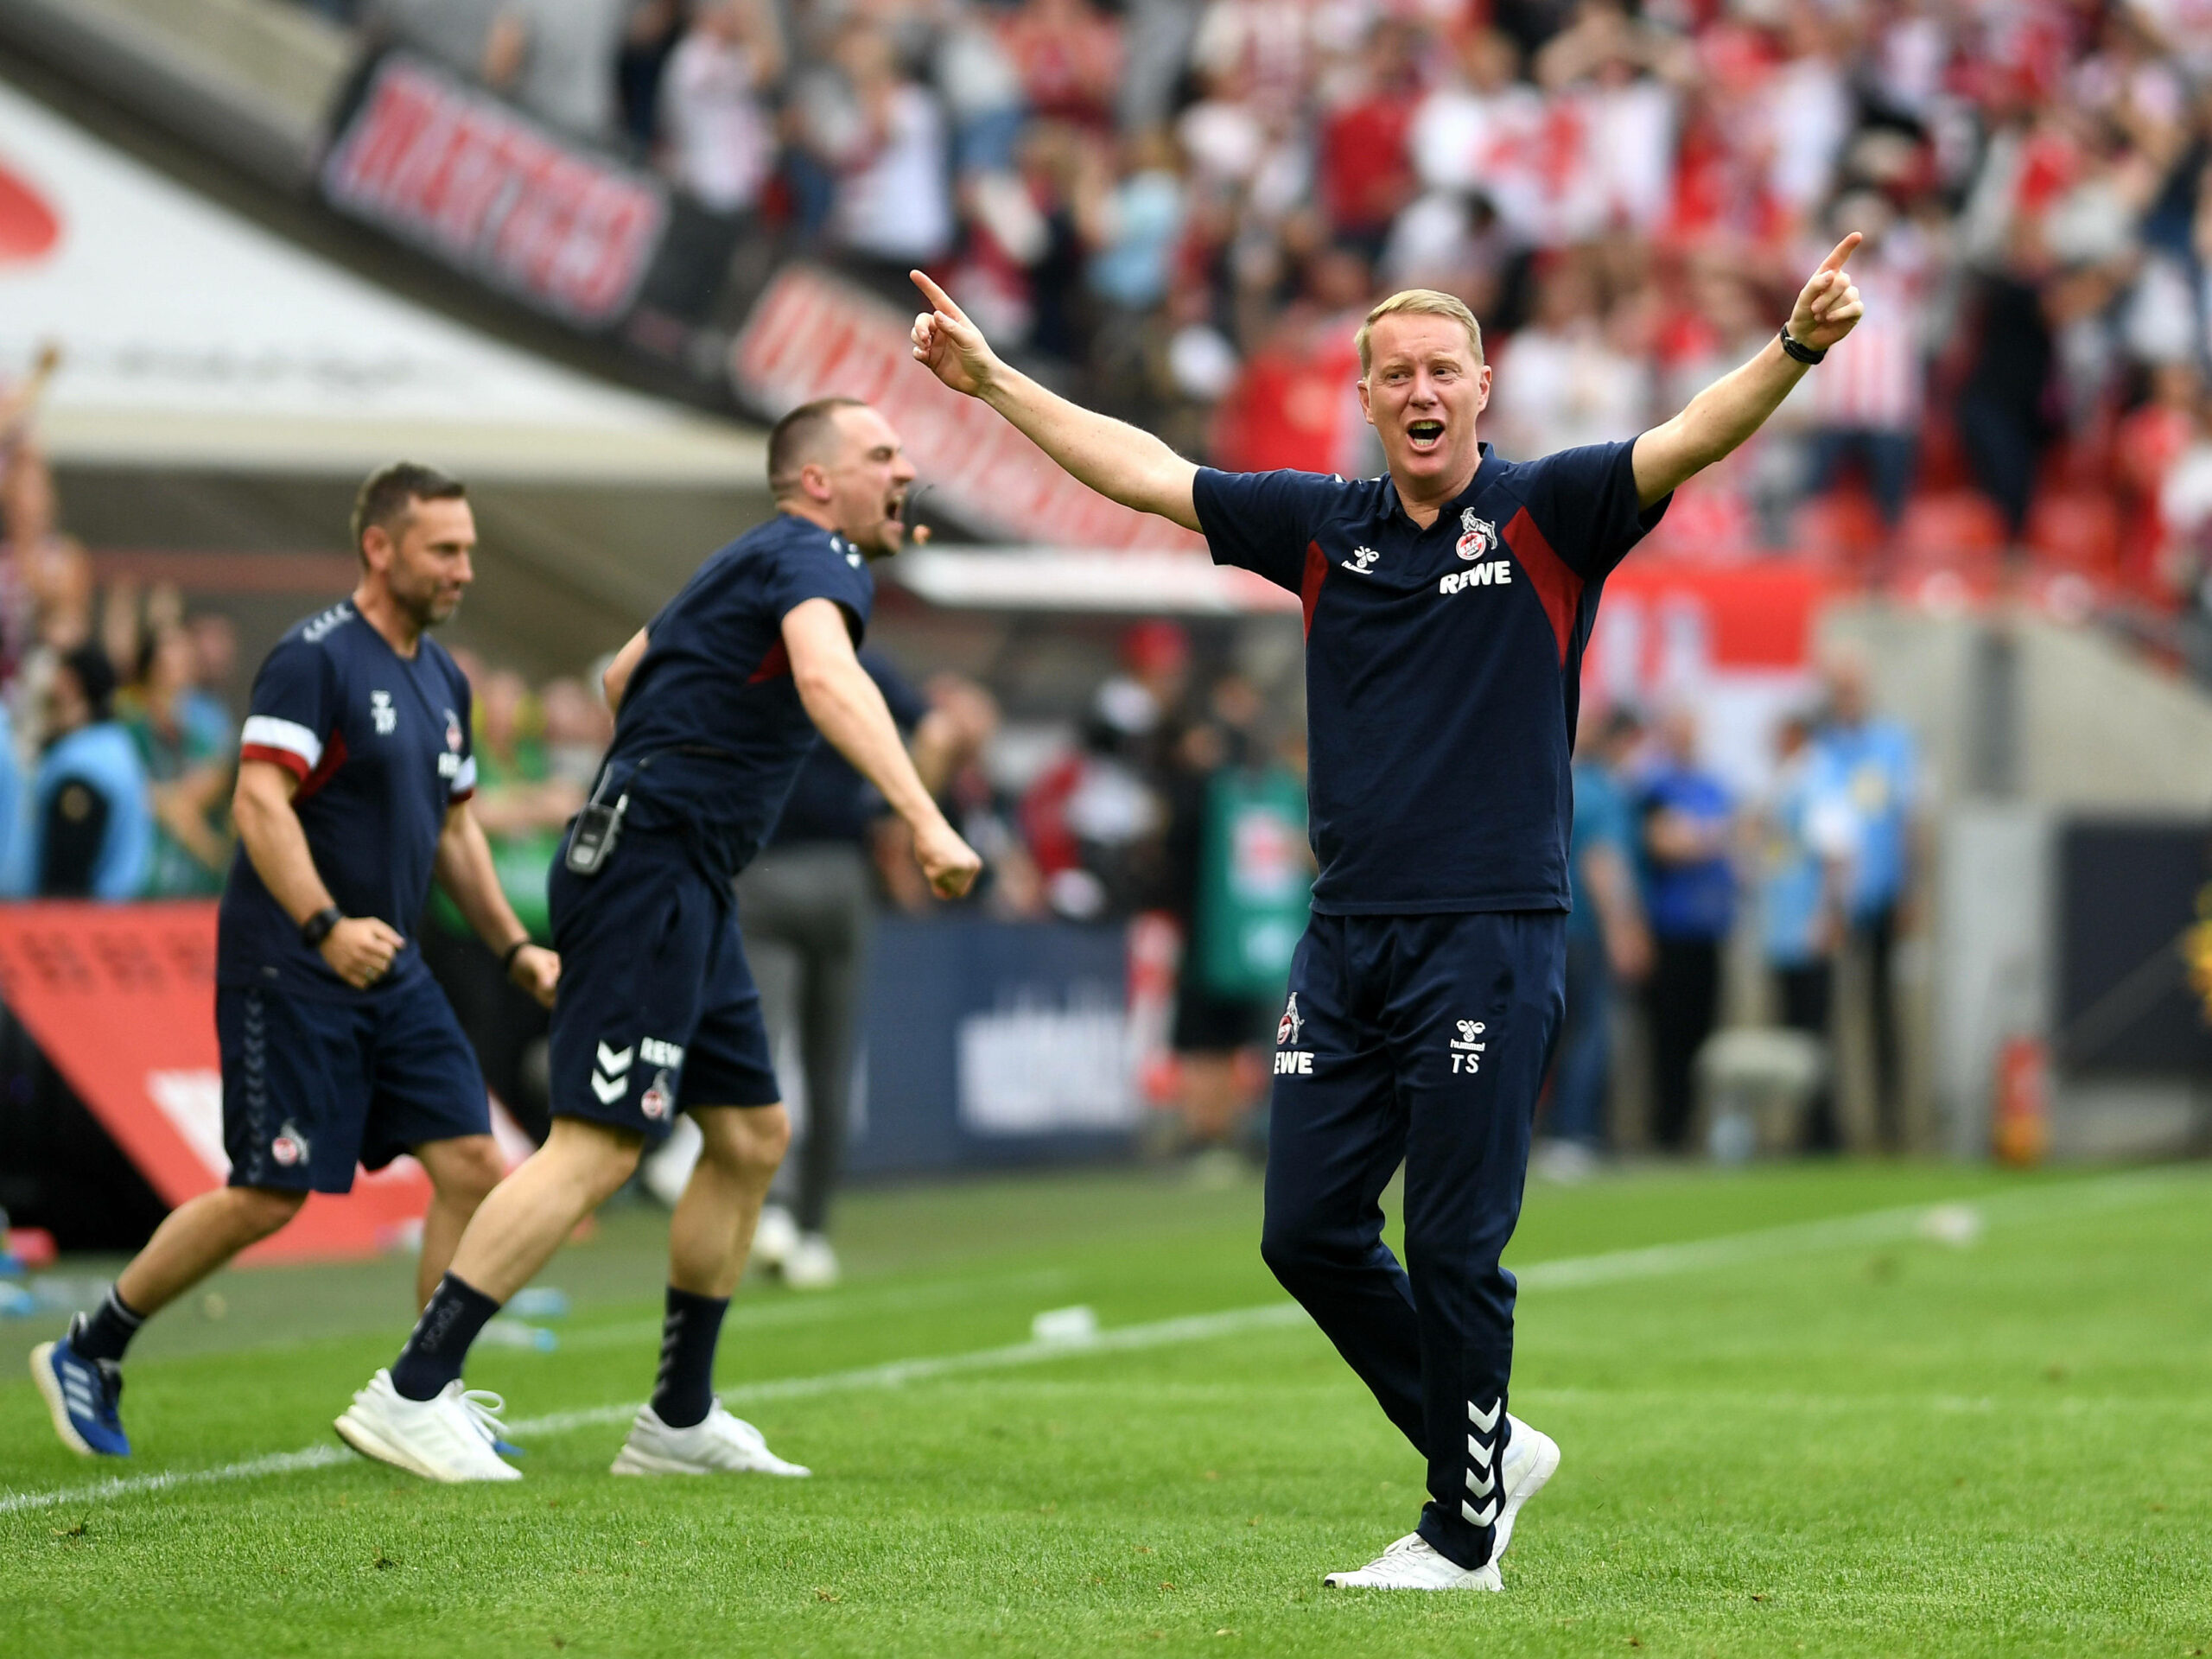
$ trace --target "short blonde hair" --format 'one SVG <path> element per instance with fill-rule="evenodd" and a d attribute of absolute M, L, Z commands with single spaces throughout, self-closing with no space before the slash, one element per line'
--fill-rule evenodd
<path fill-rule="evenodd" d="M 1457 296 L 1436 289 L 1417 289 L 1399 291 L 1371 308 L 1355 337 L 1363 378 L 1370 371 L 1370 334 L 1375 323 L 1387 315 L 1402 314 L 1446 316 L 1459 321 L 1467 332 L 1477 365 L 1484 361 L 1480 326 L 1469 307 Z"/>

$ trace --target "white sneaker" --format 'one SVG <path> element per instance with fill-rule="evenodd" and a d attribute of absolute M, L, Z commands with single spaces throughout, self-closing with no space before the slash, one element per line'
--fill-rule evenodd
<path fill-rule="evenodd" d="M 610 1469 L 615 1475 L 706 1474 L 726 1472 L 758 1472 L 788 1478 L 809 1478 L 811 1470 L 774 1456 L 757 1427 L 729 1414 L 716 1400 L 702 1422 L 687 1428 L 672 1428 L 661 1421 L 649 1402 L 639 1409 L 626 1443 Z"/>
<path fill-rule="evenodd" d="M 752 1263 L 772 1272 L 781 1268 L 800 1243 L 800 1233 L 790 1210 L 777 1205 L 766 1205 L 761 1211 L 752 1240 L 749 1259 Z"/>
<path fill-rule="evenodd" d="M 834 1287 L 839 1281 L 840 1268 L 836 1252 L 824 1235 L 818 1233 L 802 1233 L 781 1262 L 781 1275 L 785 1285 L 794 1290 L 822 1290 Z"/>
<path fill-rule="evenodd" d="M 1505 1553 L 1521 1507 L 1543 1487 L 1558 1468 L 1561 1456 L 1556 1442 L 1508 1413 L 1510 1433 L 1503 1458 L 1505 1500 L 1497 1522 L 1492 1557 L 1494 1562 Z"/>
<path fill-rule="evenodd" d="M 520 1472 L 501 1460 L 493 1448 L 504 1433 L 496 1414 L 505 1407 L 499 1395 L 464 1389 L 460 1378 L 449 1383 L 432 1400 L 416 1402 L 397 1394 L 388 1371 L 381 1369 L 334 1424 L 340 1437 L 356 1452 L 429 1479 L 444 1482 L 519 1480 Z"/>
<path fill-rule="evenodd" d="M 1330 1574 L 1324 1580 L 1328 1586 L 1424 1589 L 1471 1589 L 1501 1592 L 1503 1587 L 1497 1564 L 1508 1548 L 1520 1508 L 1542 1488 L 1560 1465 L 1560 1452 L 1552 1439 L 1509 1414 L 1511 1432 L 1503 1460 L 1506 1498 L 1496 1522 L 1491 1560 L 1478 1569 L 1462 1569 L 1437 1552 L 1417 1532 L 1398 1541 L 1381 1557 L 1358 1571 Z"/>
<path fill-rule="evenodd" d="M 1391 1545 L 1382 1556 L 1360 1569 L 1328 1574 L 1324 1586 L 1340 1588 L 1367 1588 L 1434 1591 L 1461 1590 L 1503 1592 L 1503 1581 L 1494 1561 L 1471 1570 L 1460 1567 L 1440 1554 L 1417 1533 L 1408 1535 Z"/>

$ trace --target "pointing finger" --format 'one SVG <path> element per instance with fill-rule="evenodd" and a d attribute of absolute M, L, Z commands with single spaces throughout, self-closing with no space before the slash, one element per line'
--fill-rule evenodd
<path fill-rule="evenodd" d="M 1824 261 L 1819 270 L 1823 272 L 1840 270 L 1850 255 L 1864 240 L 1862 233 L 1854 231 L 1847 234 Z"/>
<path fill-rule="evenodd" d="M 936 311 L 948 321 L 956 319 L 965 322 L 964 315 L 944 290 L 925 273 L 918 270 L 911 270 L 910 277 L 923 292 Z"/>

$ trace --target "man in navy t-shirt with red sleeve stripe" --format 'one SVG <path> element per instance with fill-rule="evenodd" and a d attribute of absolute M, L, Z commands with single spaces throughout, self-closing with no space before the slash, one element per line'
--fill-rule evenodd
<path fill-rule="evenodd" d="M 1196 467 L 1146 433 L 1069 404 L 1001 362 L 948 295 L 915 272 L 929 305 L 912 327 L 913 354 L 945 384 L 995 409 L 1073 476 L 1114 499 L 1205 533 L 1216 561 L 1251 569 L 1300 597 L 1306 627 L 1311 836 L 1320 870 L 1277 1033 L 1262 1255 L 1427 1461 L 1428 1499 L 1415 1529 L 1366 1567 L 1325 1579 L 1340 1587 L 1501 1590 L 1498 1565 L 1520 1509 L 1559 1465 L 1555 1444 L 1507 1412 L 1516 1283 L 1499 1260 L 1517 1222 L 1536 1101 L 1562 1014 L 1573 750 L 1580 664 L 1605 576 L 1657 520 L 1676 486 L 1745 442 L 1862 311 L 1843 264 L 1859 238 L 1841 243 L 1802 289 L 1789 322 L 1763 352 L 1640 438 L 1516 462 L 1495 455 L 1476 435 L 1491 381 L 1475 317 L 1452 296 L 1411 289 L 1375 306 L 1358 334 L 1360 400 L 1389 462 L 1385 476 L 1356 480 L 1287 471 L 1242 476 Z M 1380 1194 L 1403 1161 L 1407 1265 L 1383 1245 Z"/>
<path fill-rule="evenodd" d="M 219 907 L 216 1002 L 228 1185 L 181 1205 L 119 1277 L 99 1309 L 34 1354 L 32 1369 L 63 1440 L 82 1454 L 127 1454 L 118 1410 L 123 1351 L 142 1321 L 247 1246 L 288 1224 L 312 1192 L 346 1193 L 358 1165 L 378 1170 L 404 1151 L 420 1159 L 435 1188 L 418 1262 L 418 1300 L 428 1300 L 476 1206 L 503 1174 L 478 1061 L 413 939 L 435 879 L 520 985 L 550 1005 L 560 967 L 556 955 L 532 944 L 502 892 L 484 836 L 466 804 L 474 790 L 468 682 L 427 630 L 451 618 L 473 578 L 474 519 L 461 484 L 430 468 L 403 461 L 373 474 L 359 492 L 353 527 L 363 575 L 353 594 L 289 629 L 258 671 L 243 729 L 233 812 L 241 842 Z"/>

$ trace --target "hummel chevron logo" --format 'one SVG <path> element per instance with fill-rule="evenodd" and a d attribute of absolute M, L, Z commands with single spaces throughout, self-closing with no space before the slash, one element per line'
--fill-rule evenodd
<path fill-rule="evenodd" d="M 1496 1427 L 1503 1404 L 1500 1398 L 1486 1414 L 1478 1410 L 1471 1400 L 1468 1403 L 1468 1413 L 1470 1420 L 1486 1434 Z"/>
<path fill-rule="evenodd" d="M 1467 1440 L 1468 1452 L 1471 1458 L 1482 1468 L 1488 1469 L 1491 1465 L 1492 1453 L 1490 1448 L 1473 1435 L 1470 1435 Z"/>
<path fill-rule="evenodd" d="M 1485 1472 L 1478 1483 L 1473 1470 L 1467 1471 L 1466 1483 L 1469 1490 L 1478 1497 L 1487 1497 L 1496 1490 L 1497 1482 L 1495 1474 Z"/>
<path fill-rule="evenodd" d="M 1496 1519 L 1499 1508 L 1494 1496 L 1485 1504 L 1483 1510 L 1478 1512 L 1469 1502 L 1462 1501 L 1462 1516 L 1471 1524 L 1478 1526 L 1490 1526 Z"/>
<path fill-rule="evenodd" d="M 597 1044 L 597 1069 L 593 1072 L 590 1081 L 594 1092 L 603 1104 L 612 1104 L 626 1092 L 628 1088 L 626 1075 L 635 1058 L 635 1045 L 613 1051 L 603 1040 Z"/>

